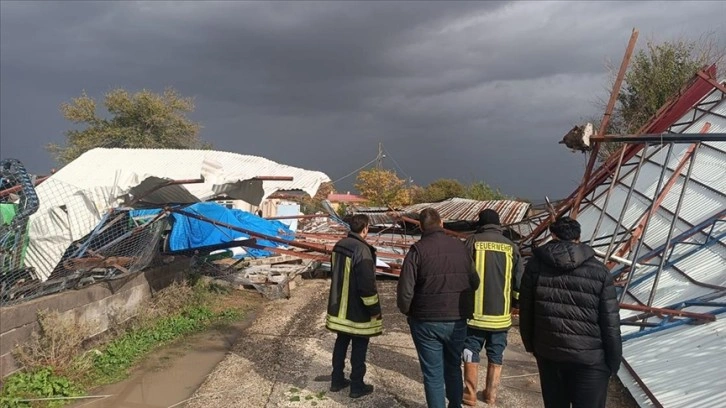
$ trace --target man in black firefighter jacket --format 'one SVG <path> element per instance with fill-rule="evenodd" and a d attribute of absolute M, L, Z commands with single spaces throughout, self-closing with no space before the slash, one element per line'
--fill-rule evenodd
<path fill-rule="evenodd" d="M 382 331 L 381 309 L 378 296 L 375 277 L 376 260 L 375 255 L 376 249 L 365 242 L 368 231 L 369 219 L 367 215 L 359 214 L 353 216 L 350 221 L 350 231 L 347 237 L 341 240 L 334 246 L 331 258 L 331 283 L 325 327 L 337 333 L 332 359 L 333 366 L 330 391 L 336 393 L 350 384 L 350 398 L 358 398 L 373 392 L 373 386 L 363 383 L 366 370 L 365 361 L 370 337 L 380 335 Z M 352 341 L 350 381 L 344 378 L 345 359 L 348 347 Z"/>
<path fill-rule="evenodd" d="M 440 216 L 434 209 L 426 208 L 420 214 L 422 238 L 411 247 L 404 260 L 397 288 L 397 304 L 401 312 L 407 315 L 413 341 L 416 348 L 423 376 L 426 399 L 428 408 L 446 408 L 445 399 L 449 399 L 448 408 L 461 408 L 463 390 L 460 360 L 467 329 L 466 320 L 472 317 L 473 305 L 473 294 L 480 282 L 474 270 L 472 259 L 462 241 L 445 234 Z"/>
<path fill-rule="evenodd" d="M 479 228 L 476 233 L 466 240 L 466 245 L 472 255 L 481 284 L 475 294 L 474 312 L 473 318 L 468 321 L 468 331 L 462 358 L 464 362 L 464 392 L 463 401 L 465 405 L 475 406 L 477 399 L 478 372 L 481 349 L 485 348 L 488 361 L 485 388 L 483 393 L 484 401 L 491 405 L 495 404 L 501 373 L 503 353 L 507 345 L 507 334 L 512 324 L 511 308 L 516 307 L 519 288 L 524 269 L 518 247 L 503 235 L 498 213 L 490 208 L 479 213 Z"/>

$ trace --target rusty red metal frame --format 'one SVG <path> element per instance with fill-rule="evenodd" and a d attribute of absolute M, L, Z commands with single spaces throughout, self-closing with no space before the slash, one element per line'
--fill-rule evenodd
<path fill-rule="evenodd" d="M 654 407 L 659 408 L 664 408 L 663 406 L 657 399 L 653 393 L 645 383 L 637 374 L 636 372 L 623 356 L 621 359 L 623 365 L 641 388 L 645 393 L 654 405 Z"/>
<path fill-rule="evenodd" d="M 632 231 L 631 236 L 617 252 L 616 255 L 621 257 L 628 253 L 634 244 L 639 240 L 642 235 L 644 228 L 647 219 L 651 218 L 658 210 L 664 200 L 678 180 L 684 167 L 692 158 L 698 144 L 697 143 L 690 146 L 674 170 L 668 181 L 663 187 L 657 197 L 653 202 L 650 210 L 643 214 L 639 220 L 636 226 Z M 707 122 L 702 128 L 700 133 L 707 133 L 711 126 L 711 123 Z M 614 267 L 616 262 L 608 259 L 608 268 Z M 666 162 L 662 165 L 667 166 L 667 157 Z"/>
<path fill-rule="evenodd" d="M 3 197 L 17 192 L 21 190 L 23 186 L 17 185 L 12 187 L 11 187 L 4 190 L 0 191 L 0 197 Z M 50 177 L 51 176 L 42 176 L 35 179 L 34 186 L 37 186 Z"/>
<path fill-rule="evenodd" d="M 651 133 L 661 133 L 667 131 L 674 122 L 680 118 L 709 93 L 714 89 L 712 82 L 697 74 L 667 103 L 662 107 L 658 111 L 636 134 Z M 580 187 L 584 186 L 583 197 L 593 191 L 607 180 L 613 172 L 620 155 L 620 151 L 608 157 L 603 163 Z M 566 199 L 562 201 L 557 211 L 556 217 L 564 216 L 572 207 L 580 188 L 578 188 Z M 546 221 L 539 224 L 524 240 L 535 243 L 535 239 L 541 235 L 549 226 L 550 222 Z M 622 162 L 626 162 L 636 155 L 643 148 L 643 144 L 632 144 L 625 147 L 626 151 Z M 706 78 L 713 78 L 716 74 L 716 68 L 715 64 L 702 71 Z"/>
<path fill-rule="evenodd" d="M 680 310 L 660 308 L 638 305 L 621 303 L 619 308 L 623 309 L 644 312 L 638 315 L 623 319 L 623 321 L 635 321 L 654 316 L 664 316 L 664 315 L 676 317 L 684 317 L 702 321 L 712 322 L 716 320 L 716 316 L 712 314 L 688 312 Z"/>
<path fill-rule="evenodd" d="M 327 254 L 332 253 L 333 245 L 329 245 L 318 243 L 309 243 L 298 241 L 293 241 L 287 240 L 274 236 L 264 234 L 251 230 L 212 219 L 202 215 L 189 212 L 184 210 L 173 208 L 166 208 L 167 211 L 177 213 L 192 218 L 207 222 L 211 224 L 229 229 L 235 231 L 241 232 L 255 238 L 259 238 L 273 242 L 275 242 L 306 250 Z M 403 259 L 405 256 L 401 254 L 392 253 L 378 252 L 379 256 L 389 258 L 398 258 Z"/>
<path fill-rule="evenodd" d="M 617 76 L 613 86 L 607 106 L 601 122 L 599 130 L 597 135 L 602 136 L 604 135 L 612 115 L 613 110 L 618 98 L 624 77 L 626 73 L 638 36 L 638 30 L 633 29 L 630 39 Z M 585 185 L 590 177 L 599 152 L 599 143 L 595 143 L 590 155 L 584 176 L 581 185 L 576 194 L 571 213 L 571 218 L 577 218 L 581 202 L 585 194 Z"/>

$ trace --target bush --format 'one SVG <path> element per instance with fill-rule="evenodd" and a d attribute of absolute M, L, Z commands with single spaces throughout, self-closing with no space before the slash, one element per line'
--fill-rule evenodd
<path fill-rule="evenodd" d="M 43 310 L 37 313 L 40 331 L 33 331 L 29 340 L 15 349 L 15 359 L 31 372 L 44 368 L 48 368 L 58 375 L 64 375 L 71 371 L 75 371 L 79 369 L 78 365 L 86 362 L 76 358 L 82 352 L 82 343 L 90 334 L 89 326 L 81 322 L 75 322 L 73 318 L 62 315 L 56 311 Z"/>

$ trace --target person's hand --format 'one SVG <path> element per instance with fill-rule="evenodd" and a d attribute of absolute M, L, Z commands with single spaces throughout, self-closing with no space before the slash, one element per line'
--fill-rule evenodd
<path fill-rule="evenodd" d="M 378 314 L 371 316 L 371 320 L 377 320 L 381 319 L 381 314 Z"/>

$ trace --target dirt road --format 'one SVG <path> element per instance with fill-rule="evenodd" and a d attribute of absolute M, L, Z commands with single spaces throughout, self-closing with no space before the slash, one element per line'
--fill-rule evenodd
<path fill-rule="evenodd" d="M 371 341 L 368 357 L 368 373 L 365 379 L 376 387 L 373 394 L 357 400 L 348 398 L 346 389 L 338 393 L 328 393 L 331 353 L 335 336 L 323 327 L 329 281 L 325 280 L 307 280 L 293 292 L 291 299 L 266 303 L 254 323 L 242 334 L 230 353 L 214 370 L 185 406 L 193 408 L 234 407 L 420 407 L 425 405 L 421 373 L 415 351 L 404 316 L 397 311 L 395 304 L 395 281 L 379 281 L 379 290 L 382 303 L 385 333 Z M 542 407 L 535 362 L 530 354 L 524 353 L 516 326 L 510 331 L 498 407 Z M 608 404 L 609 408 L 636 407 L 618 383 L 612 383 Z M 480 369 L 480 385 L 484 380 L 486 369 Z M 481 401 L 478 406 L 487 407 Z"/>

